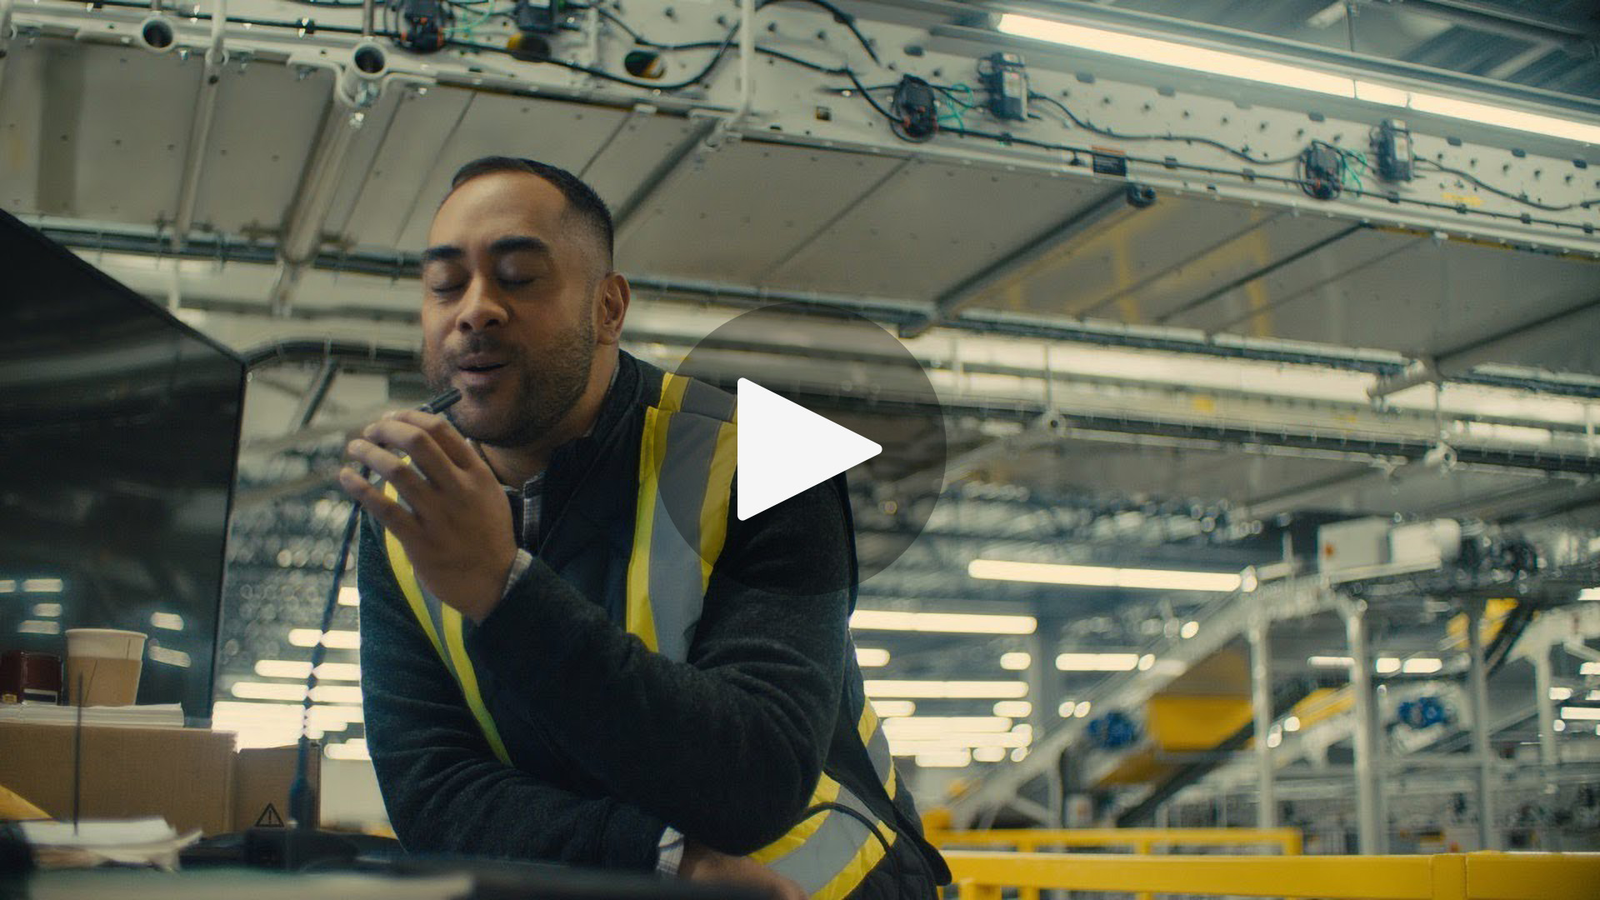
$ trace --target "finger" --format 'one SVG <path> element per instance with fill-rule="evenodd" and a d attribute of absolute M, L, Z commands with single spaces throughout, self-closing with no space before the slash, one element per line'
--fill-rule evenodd
<path fill-rule="evenodd" d="M 356 438 L 347 445 L 347 456 L 353 461 L 363 464 L 393 485 L 414 511 L 419 504 L 428 501 L 437 493 L 437 489 L 410 463 L 396 454 L 365 439 Z"/>
<path fill-rule="evenodd" d="M 417 410 L 406 410 L 396 414 L 393 419 L 411 424 L 427 432 L 442 452 L 456 465 L 465 470 L 471 470 L 481 466 L 486 467 L 479 455 L 446 417 Z"/>
<path fill-rule="evenodd" d="M 415 516 L 396 501 L 385 494 L 350 467 L 344 467 L 338 472 L 337 480 L 342 489 L 385 528 L 404 541 L 417 533 L 418 529 Z"/>
<path fill-rule="evenodd" d="M 416 425 L 396 418 L 388 418 L 368 426 L 363 433 L 364 439 L 385 449 L 402 451 L 410 458 L 410 462 L 425 478 L 444 491 L 454 491 L 459 485 L 460 468 L 442 450 L 431 434 Z"/>

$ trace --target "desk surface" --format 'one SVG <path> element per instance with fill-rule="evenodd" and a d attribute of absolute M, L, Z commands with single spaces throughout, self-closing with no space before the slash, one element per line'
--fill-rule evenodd
<path fill-rule="evenodd" d="M 42 900 L 300 900 L 430 900 L 537 898 L 541 900 L 761 900 L 762 895 L 738 889 L 706 886 L 644 875 L 584 870 L 553 866 L 522 866 L 494 863 L 457 865 L 441 860 L 414 867 L 404 874 L 353 871 L 298 873 L 242 868 L 209 868 L 173 873 L 133 869 L 58 870 L 33 873 L 18 895 L 0 888 L 0 896 Z"/>

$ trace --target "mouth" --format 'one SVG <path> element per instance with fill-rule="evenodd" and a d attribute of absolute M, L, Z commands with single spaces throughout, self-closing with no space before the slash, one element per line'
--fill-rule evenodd
<path fill-rule="evenodd" d="M 457 367 L 463 385 L 469 387 L 486 387 L 498 380 L 506 367 L 506 363 L 479 359 L 468 358 L 462 361 Z"/>

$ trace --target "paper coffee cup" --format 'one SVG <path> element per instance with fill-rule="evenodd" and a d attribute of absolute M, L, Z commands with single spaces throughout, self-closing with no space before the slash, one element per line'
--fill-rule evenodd
<path fill-rule="evenodd" d="M 138 632 L 113 629 L 78 628 L 66 630 L 67 646 L 66 679 L 64 694 L 72 705 L 97 706 L 125 706 L 134 704 L 139 682 L 146 635 Z"/>

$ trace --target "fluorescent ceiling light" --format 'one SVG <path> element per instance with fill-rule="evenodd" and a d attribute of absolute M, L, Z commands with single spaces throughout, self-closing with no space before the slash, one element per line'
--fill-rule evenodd
<path fill-rule="evenodd" d="M 914 716 L 884 720 L 883 727 L 886 734 L 892 738 L 896 736 L 906 737 L 911 735 L 938 736 L 961 733 L 984 732 L 1009 732 L 1012 728 L 1013 723 L 1010 717 L 994 716 Z"/>
<path fill-rule="evenodd" d="M 1029 616 L 1011 615 L 934 613 L 869 610 L 857 610 L 851 615 L 850 624 L 853 629 L 984 634 L 1032 634 L 1037 627 L 1036 618 Z"/>
<path fill-rule="evenodd" d="M 365 761 L 370 760 L 370 754 L 365 739 L 352 739 L 339 743 L 331 744 L 326 748 L 325 752 L 329 759 L 340 760 Z"/>
<path fill-rule="evenodd" d="M 32 578 L 23 581 L 22 588 L 23 592 L 42 593 L 58 593 L 64 591 L 64 583 L 62 579 L 56 578 Z"/>
<path fill-rule="evenodd" d="M 1024 652 L 1008 652 L 1001 655 L 1000 664 L 1003 669 L 1013 671 L 1026 670 L 1031 664 L 1031 654 Z"/>
<path fill-rule="evenodd" d="M 60 623 L 56 621 L 42 620 L 24 620 L 17 627 L 17 633 L 26 634 L 59 634 L 61 630 Z"/>
<path fill-rule="evenodd" d="M 1181 638 L 1186 639 L 1193 639 L 1198 633 L 1200 624 L 1196 621 L 1188 621 L 1183 624 L 1180 631 Z"/>
<path fill-rule="evenodd" d="M 329 630 L 322 641 L 324 647 L 336 649 L 358 649 L 360 645 L 359 633 L 355 631 L 341 630 Z M 312 647 L 317 644 L 319 633 L 318 629 L 301 628 L 290 630 L 288 638 L 290 644 L 299 647 Z"/>
<path fill-rule="evenodd" d="M 1560 719 L 1556 719 L 1553 723 L 1552 727 L 1554 731 L 1560 732 L 1566 730 L 1566 722 Z"/>
<path fill-rule="evenodd" d="M 253 670 L 258 677 L 305 679 L 310 675 L 311 664 L 306 661 L 299 661 L 272 659 L 258 660 Z M 344 681 L 360 681 L 360 665 L 349 663 L 323 663 L 318 667 L 317 676 L 319 680 Z"/>
<path fill-rule="evenodd" d="M 1003 32 L 1097 52 L 1239 79 L 1275 84 L 1343 97 L 1354 96 L 1354 85 L 1350 78 L 1306 68 L 1175 42 L 1016 14 L 1003 14 L 996 28 Z"/>
<path fill-rule="evenodd" d="M 969 574 L 972 578 L 1081 586 L 1224 592 L 1237 591 L 1243 583 L 1242 575 L 1235 573 L 1197 572 L 1192 571 L 1122 568 L 982 559 L 974 559 L 969 564 Z"/>
<path fill-rule="evenodd" d="M 338 604 L 342 606 L 355 607 L 359 607 L 359 593 L 357 588 L 353 586 L 342 586 L 338 593 Z"/>
<path fill-rule="evenodd" d="M 916 707 L 913 701 L 907 700 L 875 699 L 870 701 L 875 713 L 880 719 L 884 718 L 902 716 L 910 716 L 914 715 Z"/>
<path fill-rule="evenodd" d="M 6 594 L 16 592 L 16 581 L 13 579 L 0 579 L 0 594 Z"/>
<path fill-rule="evenodd" d="M 1284 721 L 1282 727 L 1284 731 L 1292 733 L 1301 730 L 1302 723 L 1298 716 L 1290 715 Z"/>
<path fill-rule="evenodd" d="M 1429 674 L 1441 671 L 1443 664 L 1441 659 L 1428 657 L 1415 657 L 1404 661 L 1402 668 L 1403 672 L 1409 674 Z"/>
<path fill-rule="evenodd" d="M 1549 691 L 1549 699 L 1556 701 L 1562 701 L 1570 699 L 1573 694 L 1573 689 L 1566 687 L 1552 687 Z"/>
<path fill-rule="evenodd" d="M 1353 665 L 1353 658 L 1344 656 L 1313 656 L 1308 658 L 1308 664 L 1313 667 L 1324 668 L 1347 668 Z"/>
<path fill-rule="evenodd" d="M 863 648 L 857 647 L 856 652 L 857 662 L 859 667 L 881 667 L 887 665 L 890 659 L 890 654 L 887 649 L 875 648 Z"/>
<path fill-rule="evenodd" d="M 185 624 L 181 615 L 172 613 L 157 612 L 150 615 L 150 622 L 153 627 L 169 630 L 178 631 L 184 630 Z"/>
<path fill-rule="evenodd" d="M 1060 653 L 1055 660 L 1057 669 L 1063 671 L 1105 671 L 1109 672 L 1134 670 L 1140 664 L 1140 655 L 1135 653 L 1078 653 Z"/>
<path fill-rule="evenodd" d="M 156 645 L 147 647 L 147 655 L 152 661 L 180 668 L 190 668 L 192 660 L 188 653 Z"/>
<path fill-rule="evenodd" d="M 1024 15 L 1003 14 L 996 27 L 1001 32 L 1125 58 L 1243 80 L 1298 89 L 1520 131 L 1600 145 L 1600 125 L 1491 104 L 1400 88 L 1329 72 L 1181 43 Z"/>
<path fill-rule="evenodd" d="M 994 747 L 983 747 L 972 749 L 972 758 L 977 761 L 984 762 L 1000 762 L 1004 760 L 1006 756 L 1006 752 L 1004 748 Z"/>
<path fill-rule="evenodd" d="M 61 616 L 63 611 L 63 605 L 60 603 L 39 603 L 34 605 L 33 610 L 33 615 L 42 618 L 56 618 Z"/>
<path fill-rule="evenodd" d="M 1583 707 L 1563 706 L 1560 711 L 1561 718 L 1572 720 L 1579 720 L 1600 721 L 1600 707 Z"/>
<path fill-rule="evenodd" d="M 996 703 L 993 709 L 994 715 L 1013 718 L 1025 718 L 1032 714 L 1032 704 L 1025 700 L 1004 700 Z"/>
<path fill-rule="evenodd" d="M 1580 674 L 1585 676 L 1596 675 L 1600 675 L 1600 662 L 1585 662 L 1580 665 Z"/>
<path fill-rule="evenodd" d="M 969 750 L 921 753 L 915 756 L 915 763 L 922 768 L 963 768 L 969 766 L 972 760 L 972 755 Z"/>
<path fill-rule="evenodd" d="M 870 697 L 949 699 L 1020 699 L 1026 697 L 1028 689 L 1026 683 L 1018 681 L 929 681 L 907 680 L 865 680 L 865 693 Z"/>
<path fill-rule="evenodd" d="M 1591 587 L 1581 591 L 1577 599 L 1580 601 L 1600 601 L 1600 587 Z"/>

